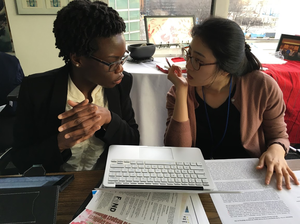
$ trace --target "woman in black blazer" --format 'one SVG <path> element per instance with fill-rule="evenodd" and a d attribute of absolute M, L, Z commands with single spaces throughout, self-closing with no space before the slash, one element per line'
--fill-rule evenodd
<path fill-rule="evenodd" d="M 124 39 L 125 23 L 115 10 L 109 7 L 103 2 L 91 2 L 87 0 L 74 0 L 58 12 L 53 31 L 56 39 L 56 46 L 60 51 L 59 55 L 65 61 L 66 65 L 60 68 L 42 73 L 28 76 L 24 79 L 20 89 L 17 112 L 17 117 L 14 130 L 14 144 L 12 154 L 14 163 L 21 173 L 35 164 L 42 164 L 47 172 L 87 170 L 100 168 L 104 168 L 108 146 L 114 144 L 139 144 L 139 134 L 129 94 L 132 86 L 132 75 L 122 70 L 127 57 L 126 44 Z"/>

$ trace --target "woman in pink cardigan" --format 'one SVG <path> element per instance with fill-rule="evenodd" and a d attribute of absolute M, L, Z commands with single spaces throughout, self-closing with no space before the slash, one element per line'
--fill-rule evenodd
<path fill-rule="evenodd" d="M 285 107 L 282 92 L 274 79 L 260 71 L 261 63 L 251 52 L 249 45 L 245 43 L 245 38 L 240 26 L 231 20 L 220 18 L 209 18 L 201 24 L 195 26 L 192 30 L 193 40 L 185 52 L 187 77 L 183 77 L 179 67 L 173 65 L 169 70 L 168 79 L 174 84 L 167 94 L 167 105 L 168 113 L 167 126 L 165 134 L 165 145 L 172 146 L 191 147 L 191 146 L 200 148 L 205 159 L 220 159 L 256 157 L 260 158 L 257 169 L 262 169 L 266 164 L 267 170 L 265 181 L 268 185 L 274 171 L 276 174 L 277 188 L 282 190 L 282 182 L 284 178 L 287 190 L 291 188 L 290 177 L 294 180 L 295 184 L 299 185 L 297 178 L 288 166 L 284 158 L 289 148 L 289 142 L 284 119 Z"/>

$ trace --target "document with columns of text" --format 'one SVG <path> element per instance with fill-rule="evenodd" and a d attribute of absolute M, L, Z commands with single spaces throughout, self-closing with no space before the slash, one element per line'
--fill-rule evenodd
<path fill-rule="evenodd" d="M 165 193 L 159 192 L 132 192 L 110 191 L 104 191 L 98 190 L 84 211 L 73 220 L 70 224 L 87 223 L 92 223 L 129 224 L 208 224 L 209 222 L 198 194 Z"/>
<path fill-rule="evenodd" d="M 270 185 L 264 185 L 266 170 L 256 170 L 256 166 L 258 163 L 258 159 L 229 159 L 227 160 L 206 160 L 206 164 L 208 165 L 213 180 L 218 190 L 227 191 L 229 190 L 242 191 L 242 193 L 236 194 L 211 194 L 211 197 L 217 210 L 223 224 L 241 223 L 246 224 L 263 224 L 267 223 L 278 224 L 284 223 L 295 224 L 300 224 L 300 186 L 292 184 L 292 190 L 287 190 L 284 186 L 281 191 L 276 189 L 276 179 L 274 174 L 273 176 Z M 294 171 L 299 180 L 300 178 L 300 171 Z"/>

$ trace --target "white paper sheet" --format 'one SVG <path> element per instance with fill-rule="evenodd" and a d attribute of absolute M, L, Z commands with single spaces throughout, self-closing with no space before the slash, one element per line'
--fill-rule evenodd
<path fill-rule="evenodd" d="M 266 170 L 256 170 L 256 166 L 258 163 L 258 159 L 231 159 L 229 160 L 214 160 L 206 161 L 211 173 L 214 182 L 218 190 L 238 190 L 243 191 L 243 193 L 237 194 L 211 194 L 211 196 L 219 215 L 222 223 L 238 223 L 257 224 L 268 223 L 277 224 L 281 223 L 298 224 L 300 223 L 300 214 L 299 210 L 300 206 L 300 186 L 293 185 L 291 190 L 284 189 L 280 191 L 276 189 L 275 177 L 274 179 L 273 177 L 269 186 L 264 183 Z"/>

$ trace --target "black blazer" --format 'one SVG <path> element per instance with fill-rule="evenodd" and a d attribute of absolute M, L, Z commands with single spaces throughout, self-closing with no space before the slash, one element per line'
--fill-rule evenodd
<path fill-rule="evenodd" d="M 61 124 L 61 120 L 56 117 L 61 113 L 65 111 L 67 96 L 67 87 L 69 70 L 67 65 L 60 68 L 42 73 L 29 76 L 24 79 L 21 85 L 18 101 L 17 116 L 14 128 L 14 141 L 12 153 L 12 160 L 17 169 L 22 173 L 34 164 L 42 164 L 47 172 L 60 172 L 60 166 L 70 158 L 72 150 L 68 149 L 60 153 L 57 140 L 58 128 Z M 101 129 L 94 134 L 106 143 L 106 149 L 109 145 L 116 144 L 139 144 L 139 135 L 138 126 L 134 118 L 134 112 L 129 94 L 132 86 L 132 74 L 123 71 L 124 77 L 121 83 L 113 88 L 105 88 L 104 93 L 108 101 L 109 110 L 111 111 L 112 119 L 106 130 Z"/>

